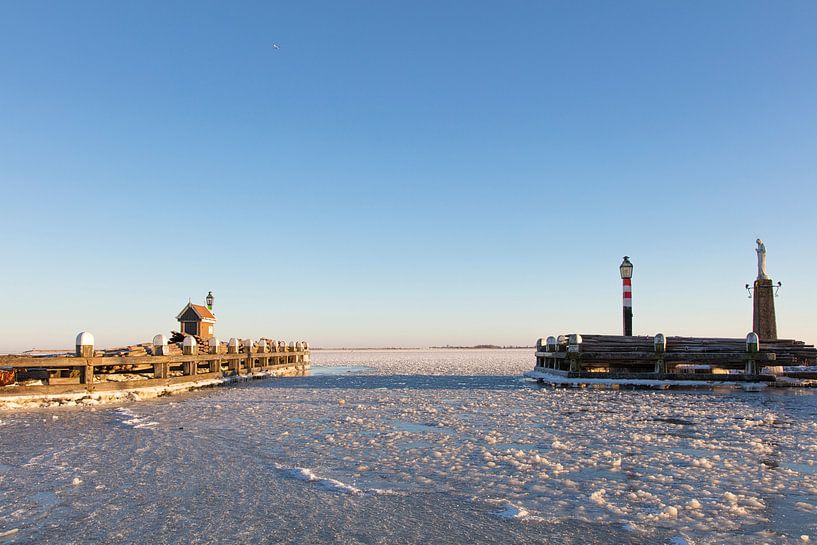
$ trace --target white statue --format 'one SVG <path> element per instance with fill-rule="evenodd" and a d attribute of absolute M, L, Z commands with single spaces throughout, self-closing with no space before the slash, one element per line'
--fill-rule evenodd
<path fill-rule="evenodd" d="M 766 280 L 770 279 L 766 272 L 766 251 L 764 243 L 760 238 L 756 240 L 757 245 L 757 249 L 756 249 L 758 261 L 758 280 Z"/>

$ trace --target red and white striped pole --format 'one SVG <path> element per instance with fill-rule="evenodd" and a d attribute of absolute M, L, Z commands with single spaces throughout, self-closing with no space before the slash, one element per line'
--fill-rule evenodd
<path fill-rule="evenodd" d="M 623 284 L 623 332 L 624 336 L 632 336 L 632 286 L 631 282 L 633 269 L 633 265 L 629 260 L 628 256 L 624 256 L 623 262 L 620 267 L 620 271 Z"/>

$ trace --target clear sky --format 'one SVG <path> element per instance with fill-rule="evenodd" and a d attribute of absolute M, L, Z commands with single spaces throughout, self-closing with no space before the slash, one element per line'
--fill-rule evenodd
<path fill-rule="evenodd" d="M 218 335 L 306 339 L 319 346 L 423 346 L 439 344 L 532 344 L 540 335 L 621 332 L 620 258 L 629 254 L 635 266 L 633 285 L 635 334 L 744 336 L 751 328 L 751 302 L 742 286 L 756 277 L 755 238 L 766 241 L 769 274 L 784 285 L 776 302 L 780 337 L 817 340 L 817 1 L 652 2 L 172 2 L 0 2 L 0 225 L 2 302 L 0 352 L 73 345 L 75 333 L 89 329 L 102 347 L 146 340 L 177 327 L 174 318 L 190 297 L 199 302 L 213 289 Z"/>

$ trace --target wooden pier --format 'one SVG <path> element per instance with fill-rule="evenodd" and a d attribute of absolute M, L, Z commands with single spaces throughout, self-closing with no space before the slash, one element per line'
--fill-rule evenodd
<path fill-rule="evenodd" d="M 15 380 L 9 385 L 0 387 L 0 398 L 44 395 L 111 392 L 177 385 L 188 383 L 194 388 L 196 383 L 214 379 L 277 375 L 281 376 L 304 375 L 310 368 L 310 351 L 307 343 L 279 343 L 269 347 L 265 342 L 257 343 L 249 342 L 244 346 L 232 342 L 227 346 L 214 345 L 208 354 L 198 354 L 196 350 L 185 345 L 184 355 L 162 355 L 162 349 L 155 350 L 156 355 L 104 357 L 44 357 L 0 356 L 0 369 L 11 370 Z M 31 379 L 40 379 L 43 385 L 25 385 Z M 121 379 L 127 373 L 128 380 Z M 230 353 L 222 353 L 225 348 Z"/>
<path fill-rule="evenodd" d="M 790 340 L 777 340 L 760 343 L 752 333 L 745 339 L 723 338 L 669 337 L 659 334 L 654 337 L 637 336 L 589 335 L 572 334 L 538 340 L 536 354 L 536 366 L 530 376 L 539 379 L 553 377 L 553 383 L 593 383 L 613 380 L 626 381 L 635 384 L 680 381 L 686 384 L 695 384 L 703 382 L 758 383 L 776 382 L 777 377 L 786 375 L 785 368 L 792 366 L 817 366 L 817 349 L 800 341 Z"/>

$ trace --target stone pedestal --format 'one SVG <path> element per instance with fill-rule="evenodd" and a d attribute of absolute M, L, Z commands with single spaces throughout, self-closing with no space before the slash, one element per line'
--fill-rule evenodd
<path fill-rule="evenodd" d="M 759 279 L 754 282 L 753 298 L 754 300 L 753 323 L 753 330 L 759 337 L 761 341 L 773 340 L 777 340 L 777 335 L 776 320 L 774 302 L 774 286 L 771 279 Z"/>

